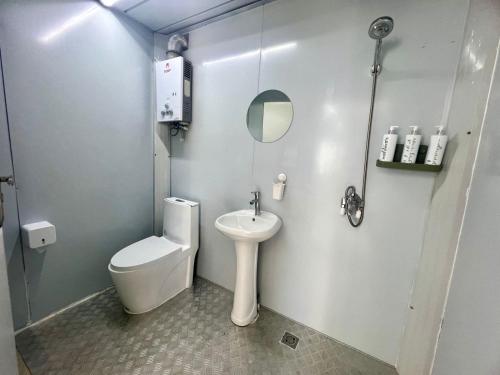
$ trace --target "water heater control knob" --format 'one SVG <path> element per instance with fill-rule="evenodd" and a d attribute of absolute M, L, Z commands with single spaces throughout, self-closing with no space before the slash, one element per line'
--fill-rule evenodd
<path fill-rule="evenodd" d="M 167 103 L 164 105 L 166 110 L 162 111 L 161 112 L 161 113 L 163 117 L 167 115 L 169 116 L 173 116 L 173 111 L 174 110 L 170 109 L 170 105 Z"/>
<path fill-rule="evenodd" d="M 162 117 L 169 116 L 173 116 L 173 111 L 170 107 L 168 103 L 164 105 L 165 109 L 166 110 L 162 110 L 161 113 Z"/>

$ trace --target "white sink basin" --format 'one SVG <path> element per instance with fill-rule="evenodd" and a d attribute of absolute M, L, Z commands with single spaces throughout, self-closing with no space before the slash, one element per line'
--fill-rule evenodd
<path fill-rule="evenodd" d="M 245 326 L 254 322 L 258 318 L 256 282 L 257 271 L 258 243 L 267 240 L 277 233 L 281 226 L 282 222 L 279 217 L 271 213 L 263 211 L 257 216 L 254 215 L 254 210 L 240 210 L 223 215 L 216 219 L 215 223 L 215 227 L 224 234 L 235 241 L 236 256 L 237 258 L 236 281 L 231 319 L 237 326 Z"/>
<path fill-rule="evenodd" d="M 281 219 L 277 216 L 269 212 L 262 211 L 261 215 L 255 216 L 254 214 L 254 210 L 241 210 L 222 215 L 215 222 L 215 227 L 227 236 L 236 241 L 249 241 L 262 242 L 272 237 L 281 227 Z"/>

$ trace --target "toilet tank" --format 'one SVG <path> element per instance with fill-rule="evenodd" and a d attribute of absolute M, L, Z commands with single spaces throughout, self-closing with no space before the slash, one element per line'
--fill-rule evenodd
<path fill-rule="evenodd" d="M 164 199 L 163 235 L 169 239 L 195 251 L 198 250 L 199 244 L 199 203 L 190 201 L 180 198 L 174 197 Z"/>

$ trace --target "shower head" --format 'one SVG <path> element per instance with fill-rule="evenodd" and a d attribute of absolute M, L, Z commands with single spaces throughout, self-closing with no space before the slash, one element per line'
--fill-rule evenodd
<path fill-rule="evenodd" d="M 393 31 L 394 22 L 392 18 L 387 16 L 382 16 L 384 17 L 380 17 L 373 21 L 369 28 L 368 33 L 369 36 L 374 39 L 379 40 L 384 38 L 391 33 L 392 29 Z"/>

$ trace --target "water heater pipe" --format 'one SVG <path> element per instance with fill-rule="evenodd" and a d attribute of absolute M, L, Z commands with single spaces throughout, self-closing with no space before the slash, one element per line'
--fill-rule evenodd
<path fill-rule="evenodd" d="M 174 58 L 180 56 L 181 56 L 183 51 L 188 49 L 188 35 L 174 34 L 169 38 L 167 48 L 167 59 Z"/>

